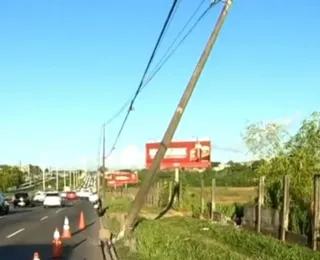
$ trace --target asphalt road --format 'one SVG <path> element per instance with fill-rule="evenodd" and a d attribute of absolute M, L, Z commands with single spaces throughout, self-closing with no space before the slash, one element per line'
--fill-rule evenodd
<path fill-rule="evenodd" d="M 34 252 L 39 252 L 41 260 L 45 260 L 50 259 L 52 247 L 51 245 L 55 228 L 58 227 L 61 234 L 65 216 L 68 217 L 72 234 L 72 238 L 68 240 L 63 240 L 64 250 L 64 259 L 71 260 L 98 260 L 102 259 L 101 253 L 98 244 L 98 222 L 94 211 L 90 202 L 80 201 L 71 207 L 45 209 L 41 207 L 12 210 L 10 214 L 5 216 L 0 216 L 0 259 L 21 260 L 32 260 Z M 82 231 L 78 231 L 78 223 L 81 211 L 84 211 L 86 229 Z"/>

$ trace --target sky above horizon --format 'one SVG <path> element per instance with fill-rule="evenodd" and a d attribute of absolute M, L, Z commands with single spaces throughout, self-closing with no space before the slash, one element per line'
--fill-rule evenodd
<path fill-rule="evenodd" d="M 1 115 L 0 164 L 36 164 L 42 167 L 65 168 L 86 167 L 93 168 L 97 167 L 101 125 L 113 116 L 125 102 L 133 96 L 172 2 L 168 1 L 151 1 L 141 0 L 133 2 L 83 1 L 3 0 L 0 4 L 0 91 L 1 95 L 0 110 Z M 288 125 L 290 131 L 297 129 L 299 122 L 313 111 L 319 110 L 320 82 L 320 37 L 318 30 L 320 1 L 312 0 L 305 4 L 295 1 L 272 1 L 235 1 L 232 7 L 175 136 L 174 140 L 186 140 L 209 137 L 213 143 L 212 161 L 243 161 L 253 158 L 248 155 L 241 136 L 248 121 L 278 121 Z M 125 128 L 114 151 L 106 163 L 109 168 L 140 167 L 144 164 L 145 143 L 151 140 L 160 140 L 166 128 L 222 8 L 222 3 L 212 10 L 139 96 Z M 182 0 L 155 59 L 156 64 L 201 1 Z M 106 127 L 107 152 L 111 147 L 125 115 L 124 113 Z M 202 11 L 209 5 L 210 1 L 205 1 Z"/>

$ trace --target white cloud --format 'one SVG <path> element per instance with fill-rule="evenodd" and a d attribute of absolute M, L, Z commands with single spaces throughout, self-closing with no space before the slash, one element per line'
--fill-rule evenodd
<path fill-rule="evenodd" d="M 300 119 L 302 115 L 300 111 L 297 111 L 296 113 L 286 118 L 275 119 L 275 120 L 264 121 L 262 122 L 266 124 L 271 123 L 275 123 L 281 125 L 285 127 L 290 127 L 294 124 Z"/>
<path fill-rule="evenodd" d="M 128 146 L 121 151 L 120 157 L 120 161 L 121 165 L 131 168 L 132 167 L 136 167 L 141 163 L 141 159 L 142 155 L 139 150 L 138 147 L 134 145 L 129 145 L 131 146 Z"/>
<path fill-rule="evenodd" d="M 129 145 L 123 148 L 124 149 L 114 150 L 111 154 L 106 160 L 107 169 L 108 168 L 140 168 L 144 167 L 144 151 L 140 150 L 137 145 Z"/>

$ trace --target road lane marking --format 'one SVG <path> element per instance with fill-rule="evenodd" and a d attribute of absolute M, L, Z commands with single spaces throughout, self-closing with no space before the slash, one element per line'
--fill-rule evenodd
<path fill-rule="evenodd" d="M 44 217 L 39 220 L 42 221 L 48 218 L 48 216 L 44 216 Z"/>
<path fill-rule="evenodd" d="M 58 213 L 60 212 L 65 209 L 63 208 L 59 209 L 55 212 Z"/>
<path fill-rule="evenodd" d="M 24 228 L 21 229 L 7 236 L 7 238 L 10 238 L 24 231 L 26 229 Z"/>

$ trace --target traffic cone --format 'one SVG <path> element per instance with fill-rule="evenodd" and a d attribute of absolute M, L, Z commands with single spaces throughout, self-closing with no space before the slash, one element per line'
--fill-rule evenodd
<path fill-rule="evenodd" d="M 67 217 L 65 217 L 63 229 L 63 232 L 61 238 L 66 239 L 72 238 L 71 237 L 71 233 L 70 228 L 69 221 Z"/>
<path fill-rule="evenodd" d="M 37 252 L 35 252 L 33 256 L 33 260 L 40 260 L 39 253 Z"/>
<path fill-rule="evenodd" d="M 81 210 L 79 222 L 78 229 L 81 230 L 85 229 L 85 223 L 83 210 L 82 212 Z"/>
<path fill-rule="evenodd" d="M 60 237 L 60 233 L 57 227 L 54 232 L 52 244 L 52 258 L 55 259 L 60 259 L 62 257 L 63 245 Z"/>

